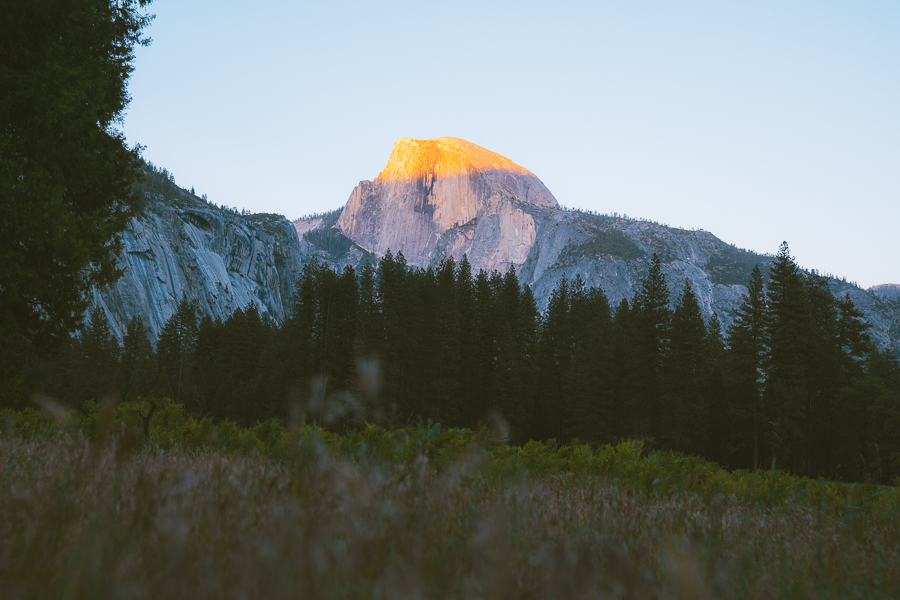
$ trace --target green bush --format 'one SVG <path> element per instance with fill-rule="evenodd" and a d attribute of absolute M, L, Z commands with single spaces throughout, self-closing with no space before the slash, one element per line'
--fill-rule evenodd
<path fill-rule="evenodd" d="M 647 452 L 641 440 L 593 448 L 586 443 L 560 447 L 555 440 L 531 441 L 523 446 L 508 446 L 489 437 L 486 432 L 463 429 L 443 429 L 437 424 L 389 431 L 371 424 L 342 435 L 308 424 L 291 432 L 278 420 L 270 419 L 247 429 L 230 420 L 215 422 L 209 418 L 197 419 L 185 413 L 183 406 L 167 398 L 141 399 L 107 408 L 90 402 L 79 412 L 51 408 L 0 412 L 0 424 L 5 432 L 28 438 L 58 436 L 82 436 L 98 442 L 110 436 L 119 438 L 119 443 L 139 450 L 148 444 L 161 450 L 181 449 L 202 452 L 220 452 L 256 456 L 284 464 L 307 459 L 317 446 L 354 464 L 379 463 L 407 470 L 423 460 L 439 473 L 462 463 L 483 465 L 478 471 L 491 486 L 502 486 L 531 479 L 562 477 L 577 480 L 602 479 L 621 489 L 656 497 L 678 494 L 695 494 L 707 501 L 720 495 L 771 507 L 790 505 L 812 507 L 837 515 L 900 516 L 900 491 L 899 487 L 835 482 L 790 475 L 780 471 L 725 471 L 716 464 L 698 457 L 660 451 Z M 143 425 L 150 410 L 149 441 L 144 438 Z"/>

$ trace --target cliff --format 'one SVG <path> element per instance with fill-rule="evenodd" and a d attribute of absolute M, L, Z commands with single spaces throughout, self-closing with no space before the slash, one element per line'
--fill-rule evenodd
<path fill-rule="evenodd" d="M 94 302 L 105 310 L 115 334 L 121 339 L 132 315 L 141 315 L 154 342 L 183 295 L 196 302 L 200 314 L 224 319 L 238 309 L 255 303 L 261 314 L 279 324 L 289 312 L 294 280 L 303 261 L 296 232 L 286 218 L 275 215 L 242 215 L 209 204 L 184 192 L 175 196 L 151 194 L 140 214 L 131 220 L 123 235 L 124 249 L 118 260 L 124 273 L 114 286 L 94 290 Z"/>
<path fill-rule="evenodd" d="M 398 139 L 386 166 L 374 181 L 362 181 L 353 191 L 336 224 L 337 229 L 363 249 L 382 257 L 388 250 L 402 251 L 411 265 L 427 265 L 437 251 L 454 255 L 468 253 L 474 268 L 490 269 L 523 263 L 535 241 L 535 222 L 530 212 L 535 209 L 550 209 L 558 206 L 552 194 L 534 174 L 504 157 L 461 139 L 444 137 L 432 140 Z"/>

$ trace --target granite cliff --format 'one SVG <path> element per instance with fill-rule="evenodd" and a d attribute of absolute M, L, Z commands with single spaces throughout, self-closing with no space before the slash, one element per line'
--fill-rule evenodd
<path fill-rule="evenodd" d="M 217 207 L 170 185 L 164 193 L 147 193 L 145 206 L 123 232 L 124 249 L 118 260 L 124 275 L 113 286 L 93 290 L 94 300 L 106 313 L 114 333 L 121 339 L 131 316 L 140 315 L 150 330 L 150 336 L 154 343 L 166 321 L 173 313 L 183 295 L 196 303 L 199 314 L 224 319 L 238 309 L 254 303 L 262 315 L 278 323 L 289 313 L 294 280 L 303 260 L 296 232 L 284 217 L 273 215 L 240 215 L 235 211 Z"/>
<path fill-rule="evenodd" d="M 380 256 L 389 250 L 402 252 L 412 265 L 428 264 L 436 253 L 459 255 L 467 254 L 475 269 L 505 269 L 523 263 L 534 245 L 536 232 L 532 210 L 555 209 L 559 206 L 552 194 L 534 174 L 505 157 L 458 138 L 445 137 L 432 140 L 400 139 L 395 143 L 386 167 L 374 181 L 363 181 L 353 190 L 336 224 L 336 228 L 362 248 Z"/>
<path fill-rule="evenodd" d="M 321 259 L 336 267 L 356 264 L 367 252 L 382 257 L 387 251 L 402 252 L 411 266 L 435 266 L 447 255 L 459 260 L 465 253 L 475 269 L 506 271 L 515 267 L 523 284 L 531 286 L 542 309 L 561 278 L 580 275 L 589 286 L 601 285 L 613 305 L 632 298 L 654 252 L 661 257 L 674 300 L 688 280 L 708 318 L 715 311 L 726 326 L 732 321 L 755 263 L 765 272 L 773 257 L 735 248 L 706 231 L 678 229 L 647 221 L 561 209 L 552 194 L 533 173 L 502 156 L 455 137 L 421 140 L 402 138 L 395 143 L 386 167 L 374 181 L 360 181 L 342 210 L 294 221 L 298 235 Z M 900 349 L 900 308 L 884 294 L 863 290 L 842 280 L 830 279 L 832 291 L 839 295 L 848 294 L 874 324 L 871 332 L 876 341 Z"/>

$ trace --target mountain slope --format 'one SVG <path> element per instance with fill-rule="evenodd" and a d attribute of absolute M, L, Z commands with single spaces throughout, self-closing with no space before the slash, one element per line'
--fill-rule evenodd
<path fill-rule="evenodd" d="M 200 314 L 223 319 L 239 309 L 255 303 L 261 314 L 280 323 L 289 312 L 294 280 L 304 260 L 295 230 L 285 218 L 279 215 L 245 215 L 210 204 L 165 181 L 151 191 L 144 191 L 145 205 L 123 233 L 124 249 L 118 260 L 124 274 L 113 286 L 94 290 L 94 302 L 105 310 L 114 333 L 121 339 L 131 316 L 140 315 L 150 330 L 150 337 L 154 342 L 183 295 L 196 302 Z M 158 174 L 147 168 L 148 180 Z"/>
<path fill-rule="evenodd" d="M 124 233 L 125 250 L 119 260 L 125 275 L 112 287 L 94 291 L 95 302 L 104 308 L 119 339 L 132 315 L 141 315 L 155 338 L 183 295 L 196 301 L 201 315 L 223 318 L 252 302 L 274 322 L 281 322 L 290 311 L 294 282 L 304 264 L 315 258 L 338 269 L 383 255 L 389 250 L 403 252 L 411 266 L 432 267 L 449 255 L 458 260 L 467 255 L 475 270 L 517 270 L 521 283 L 531 286 L 542 310 L 561 279 L 579 276 L 590 286 L 601 285 L 613 305 L 633 296 L 654 252 L 661 257 L 673 302 L 688 280 L 707 318 L 715 311 L 725 326 L 732 320 L 754 263 L 767 273 L 772 257 L 737 249 L 708 232 L 671 228 L 651 222 L 560 209 L 550 191 L 528 170 L 497 154 L 455 138 L 424 141 L 403 139 L 396 143 L 387 166 L 374 182 L 362 181 L 344 208 L 290 222 L 278 215 L 245 215 L 207 203 L 165 179 L 143 190 L 147 204 Z M 891 297 L 889 285 L 868 292 L 841 280 L 829 280 L 834 294 L 849 294 L 871 322 L 873 339 L 900 352 L 900 300 Z M 148 181 L 160 175 L 148 168 Z"/>
<path fill-rule="evenodd" d="M 532 287 L 541 308 L 545 307 L 551 292 L 563 277 L 581 276 L 589 286 L 601 285 L 613 305 L 633 296 L 654 252 L 661 257 L 674 303 L 686 280 L 690 283 L 707 318 L 715 311 L 726 327 L 732 320 L 754 265 L 758 263 L 766 274 L 773 257 L 739 249 L 704 231 L 677 229 L 650 222 L 561 209 L 547 188 L 529 171 L 506 158 L 459 139 L 413 140 L 404 137 L 396 142 L 384 171 L 373 181 L 360 181 L 337 218 L 323 219 L 316 217 L 294 221 L 302 242 L 313 245 L 320 258 L 336 266 L 353 265 L 366 251 L 381 257 L 389 250 L 402 251 L 410 265 L 422 267 L 436 266 L 444 257 L 452 256 L 458 261 L 466 254 L 474 269 L 506 271 L 516 267 L 521 282 Z M 873 323 L 872 335 L 878 343 L 900 348 L 900 309 L 889 299 L 836 279 L 829 280 L 836 295 L 848 294 Z M 331 254 L 320 240 L 339 236 L 357 253 Z"/>

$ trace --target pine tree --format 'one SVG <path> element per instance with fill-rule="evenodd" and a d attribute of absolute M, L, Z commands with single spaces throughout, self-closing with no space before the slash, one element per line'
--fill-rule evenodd
<path fill-rule="evenodd" d="M 74 346 L 76 350 L 76 357 L 72 366 L 72 399 L 76 405 L 80 405 L 85 401 L 92 399 L 98 402 L 116 391 L 116 372 L 118 368 L 120 349 L 118 342 L 112 333 L 105 313 L 99 305 L 95 305 L 91 311 L 86 326 L 79 340 Z"/>
<path fill-rule="evenodd" d="M 530 287 L 526 285 L 521 293 L 519 306 L 520 314 L 520 326 L 518 330 L 519 342 L 519 388 L 521 392 L 517 398 L 515 407 L 510 417 L 510 424 L 512 428 L 512 443 L 525 444 L 531 437 L 536 407 L 538 336 L 540 317 L 536 301 Z"/>
<path fill-rule="evenodd" d="M 865 318 L 863 314 L 855 305 L 847 293 L 843 298 L 837 300 L 836 307 L 839 314 L 837 328 L 837 343 L 839 347 L 841 362 L 840 368 L 843 384 L 847 385 L 863 376 L 867 357 L 872 351 L 872 342 L 867 332 L 872 326 Z"/>
<path fill-rule="evenodd" d="M 330 334 L 333 340 L 330 346 L 330 355 L 331 372 L 334 379 L 333 387 L 345 391 L 350 389 L 354 382 L 355 369 L 354 350 L 358 328 L 359 296 L 356 273 L 352 267 L 346 265 L 340 277 L 333 280 L 335 288 L 331 298 L 333 316 Z"/>
<path fill-rule="evenodd" d="M 635 340 L 637 336 L 635 316 L 627 299 L 623 299 L 616 308 L 613 316 L 612 335 L 613 357 L 612 384 L 615 400 L 611 421 L 613 428 L 613 437 L 617 439 L 633 436 L 638 429 L 635 416 L 632 411 L 638 404 L 638 396 L 640 388 L 636 366 L 638 360 L 636 355 L 637 347 Z"/>
<path fill-rule="evenodd" d="M 669 447 L 678 451 L 697 454 L 704 450 L 707 433 L 705 427 L 707 421 L 704 393 L 709 367 L 707 359 L 707 332 L 696 297 L 687 279 L 681 297 L 672 317 L 671 323 L 669 351 L 666 357 L 665 393 L 661 410 L 665 417 L 665 427 L 660 429 L 660 435 Z"/>
<path fill-rule="evenodd" d="M 704 404 L 707 416 L 706 430 L 708 434 L 708 438 L 704 455 L 720 464 L 726 464 L 728 456 L 727 450 L 729 430 L 729 425 L 726 378 L 724 373 L 727 366 L 727 358 L 721 323 L 715 310 L 708 323 L 706 336 L 707 346 L 706 352 L 709 370 L 704 393 Z"/>
<path fill-rule="evenodd" d="M 770 279 L 767 285 L 767 293 L 769 300 L 768 338 L 769 346 L 766 394 L 771 407 L 772 437 L 771 441 L 772 469 L 776 468 L 779 460 L 797 470 L 801 470 L 806 444 L 806 423 L 808 408 L 808 396 L 805 357 L 809 347 L 809 315 L 803 279 L 799 269 L 790 253 L 788 245 L 785 241 L 781 246 L 770 271 Z"/>
<path fill-rule="evenodd" d="M 365 261 L 358 272 L 358 281 L 357 285 L 359 298 L 357 327 L 358 333 L 357 338 L 358 342 L 357 355 L 364 357 L 369 357 L 378 354 L 380 343 L 382 337 L 380 308 L 377 300 L 376 289 L 376 272 L 374 264 L 370 261 Z"/>
<path fill-rule="evenodd" d="M 807 345 L 803 355 L 806 397 L 804 410 L 805 414 L 801 471 L 807 475 L 823 473 L 831 461 L 832 439 L 838 426 L 832 415 L 832 398 L 844 382 L 841 376 L 841 353 L 839 335 L 837 302 L 830 290 L 827 278 L 812 272 L 805 275 L 803 279 L 807 310 Z"/>
<path fill-rule="evenodd" d="M 198 331 L 198 323 L 195 304 L 184 294 L 175 311 L 166 322 L 160 335 L 158 345 L 158 359 L 161 376 L 164 372 L 168 382 L 168 386 L 174 394 L 176 402 L 182 402 L 182 396 L 189 388 L 192 369 L 191 361 L 195 347 Z"/>
<path fill-rule="evenodd" d="M 635 404 L 631 408 L 633 432 L 658 437 L 661 431 L 661 424 L 658 419 L 659 411 L 659 400 L 663 386 L 663 371 L 668 348 L 672 313 L 669 307 L 669 293 L 666 279 L 662 271 L 660 259 L 653 253 L 647 277 L 642 280 L 640 289 L 635 297 L 634 308 L 636 374 L 639 387 Z"/>
<path fill-rule="evenodd" d="M 52 356 L 82 324 L 82 316 L 91 303 L 91 288 L 113 283 L 120 274 L 116 261 L 122 246 L 121 234 L 141 201 L 131 187 L 139 175 L 139 151 L 129 148 L 118 126 L 130 99 L 126 85 L 134 66 L 134 46 L 150 43 L 139 35 L 153 18 L 142 11 L 147 0 L 88 0 L 47 2 L 3 2 L 0 25 L 0 214 L 0 396 L 0 407 L 24 408 L 31 394 L 31 367 L 35 358 Z"/>
<path fill-rule="evenodd" d="M 743 297 L 742 303 L 736 312 L 736 318 L 728 331 L 729 341 L 729 378 L 733 383 L 731 391 L 729 416 L 732 442 L 729 449 L 731 454 L 743 455 L 748 447 L 752 453 L 752 466 L 755 471 L 759 466 L 762 430 L 769 427 L 762 403 L 768 356 L 768 308 L 762 276 L 759 266 L 755 264 L 748 286 L 748 292 Z M 767 441 L 772 436 L 766 434 Z"/>
<path fill-rule="evenodd" d="M 150 393 L 155 375 L 155 357 L 152 345 L 148 337 L 148 329 L 139 315 L 135 315 L 129 322 L 126 331 L 123 342 L 122 358 L 117 376 L 117 387 L 120 399 L 128 401 L 132 401 L 141 396 L 146 396 Z"/>
<path fill-rule="evenodd" d="M 433 324 L 435 351 L 433 358 L 433 381 L 430 392 L 433 396 L 435 406 L 434 419 L 446 426 L 456 426 L 460 424 L 459 390 L 460 342 L 460 317 L 456 285 L 456 264 L 452 256 L 442 260 L 436 273 Z"/>
<path fill-rule="evenodd" d="M 478 393 L 478 382 L 474 376 L 478 368 L 478 358 L 476 352 L 476 318 L 475 287 L 471 266 L 466 255 L 464 254 L 457 267 L 455 280 L 456 284 L 457 302 L 459 313 L 459 338 L 460 342 L 458 375 L 459 405 L 459 422 L 462 426 L 475 427 L 479 417 L 477 397 Z"/>
<path fill-rule="evenodd" d="M 533 370 L 531 366 L 530 356 L 533 351 L 533 337 L 527 329 L 534 327 L 534 315 L 528 299 L 524 297 L 515 269 L 511 267 L 503 277 L 496 294 L 496 357 L 493 397 L 497 409 L 510 426 L 512 440 L 523 439 L 530 428 L 533 408 Z"/>
<path fill-rule="evenodd" d="M 483 422 L 496 407 L 492 396 L 495 386 L 497 350 L 496 346 L 497 330 L 496 305 L 496 293 L 501 280 L 498 272 L 490 274 L 481 269 L 474 279 L 474 323 L 472 351 L 474 356 L 474 370 L 470 375 L 473 379 L 473 395 L 471 405 L 473 422 L 469 425 L 474 427 Z"/>
<path fill-rule="evenodd" d="M 196 347 L 194 352 L 193 363 L 195 370 L 195 379 L 199 388 L 193 404 L 190 408 L 198 417 L 211 413 L 217 417 L 224 418 L 227 408 L 223 399 L 218 396 L 220 369 L 218 362 L 220 351 L 223 324 L 219 319 L 213 320 L 209 315 L 205 315 L 199 323 Z"/>
<path fill-rule="evenodd" d="M 389 250 L 386 255 L 380 260 L 377 272 L 378 298 L 381 309 L 383 335 L 380 358 L 383 377 L 383 388 L 387 403 L 388 415 L 394 424 L 405 423 L 408 416 L 407 396 L 409 392 L 409 348 L 404 346 L 407 342 L 408 323 L 404 320 L 408 315 L 409 301 L 407 297 L 410 290 L 406 284 L 408 279 L 407 264 L 401 252 L 395 258 Z"/>
<path fill-rule="evenodd" d="M 580 276 L 576 276 L 572 286 L 571 301 L 571 318 L 573 337 L 571 381 L 572 381 L 568 420 L 569 435 L 591 443 L 607 443 L 612 442 L 615 430 L 612 382 L 612 328 L 610 307 L 602 288 L 596 287 L 577 292 L 583 285 Z"/>
<path fill-rule="evenodd" d="M 538 366 L 540 374 L 536 412 L 536 430 L 540 438 L 553 438 L 561 441 L 566 434 L 566 415 L 570 414 L 569 404 L 571 397 L 571 381 L 569 377 L 572 360 L 572 333 L 570 315 L 570 285 L 564 274 L 556 288 L 551 293 L 547 310 L 541 324 L 538 358 Z"/>

